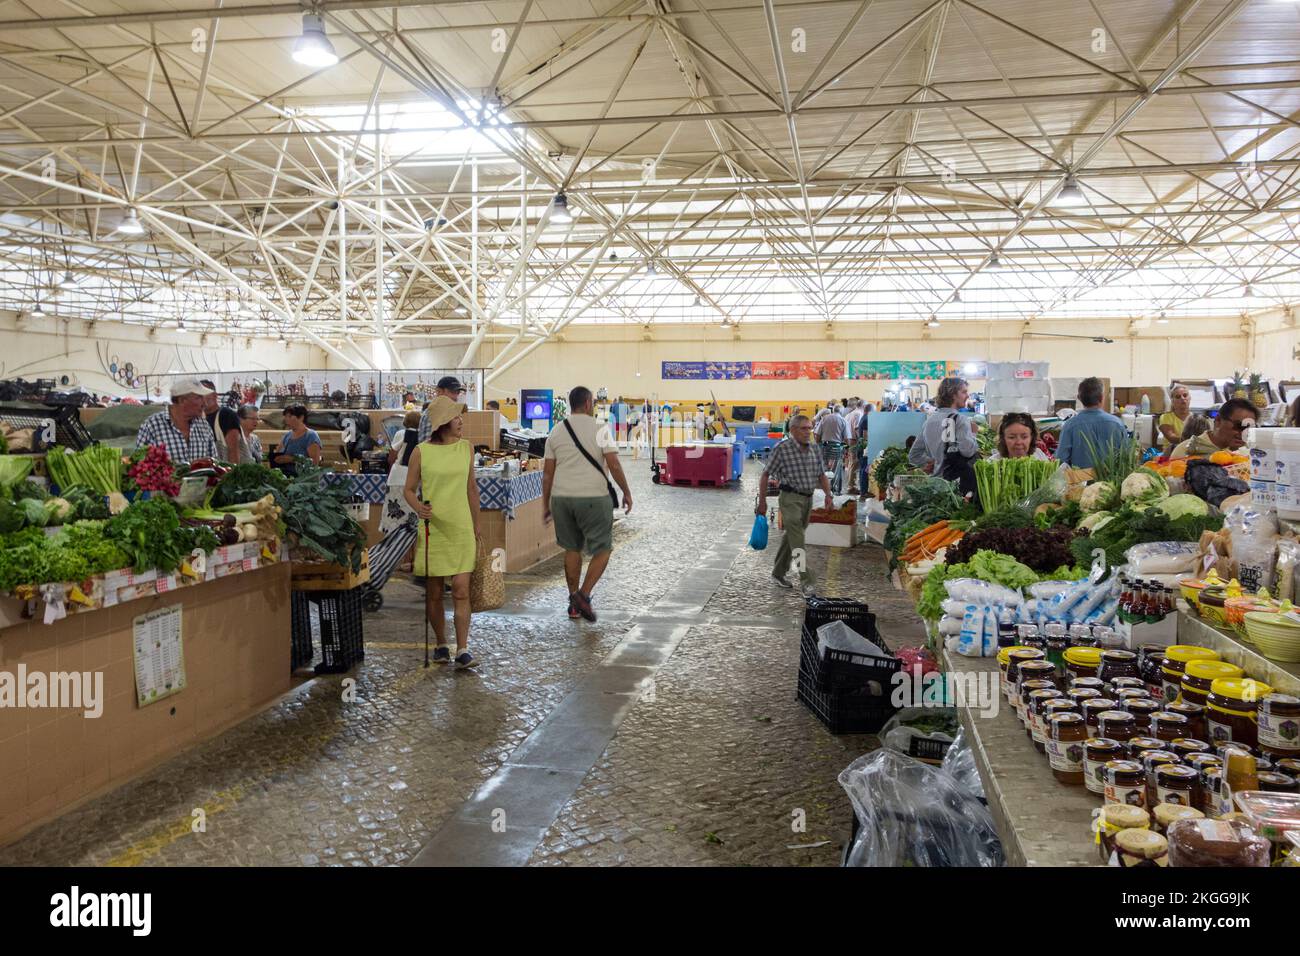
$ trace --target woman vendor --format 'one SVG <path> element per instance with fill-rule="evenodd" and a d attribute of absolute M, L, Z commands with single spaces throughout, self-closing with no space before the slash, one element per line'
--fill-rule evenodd
<path fill-rule="evenodd" d="M 1158 428 L 1164 440 L 1166 454 L 1170 454 L 1179 443 L 1193 436 L 1185 434 L 1188 423 L 1192 417 L 1190 390 L 1184 385 L 1175 385 L 1170 392 L 1172 409 L 1162 414 L 1158 420 Z"/>
<path fill-rule="evenodd" d="M 1011 412 L 1003 416 L 998 428 L 997 450 L 990 458 L 1018 458 L 1031 457 L 1037 460 L 1047 460 L 1051 458 L 1037 446 L 1039 435 L 1036 422 L 1031 415 L 1019 412 Z"/>

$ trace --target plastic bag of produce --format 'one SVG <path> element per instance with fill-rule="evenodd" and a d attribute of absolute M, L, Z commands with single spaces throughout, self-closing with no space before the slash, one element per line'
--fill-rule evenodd
<path fill-rule="evenodd" d="M 974 578 L 955 578 L 944 581 L 944 588 L 949 597 L 965 603 L 995 604 L 1016 607 L 1024 600 L 1019 592 L 1005 586 Z"/>
<path fill-rule="evenodd" d="M 1254 592 L 1262 588 L 1272 588 L 1277 558 L 1278 526 L 1276 512 L 1271 509 L 1258 508 L 1253 505 L 1242 504 L 1232 508 L 1225 514 L 1225 527 L 1229 530 L 1231 541 L 1231 553 L 1238 566 L 1237 577 L 1246 592 Z"/>
<path fill-rule="evenodd" d="M 950 774 L 884 747 L 856 760 L 841 772 L 838 779 L 853 803 L 860 828 L 845 862 L 849 866 L 893 867 L 902 866 L 948 867 L 1003 866 L 1005 857 L 991 815 L 973 794 Z"/>
<path fill-rule="evenodd" d="M 947 707 L 907 707 L 899 710 L 879 731 L 878 736 L 885 746 L 904 754 L 909 752 L 913 738 L 941 741 L 947 743 L 953 741 L 958 728 L 955 709 Z"/>
<path fill-rule="evenodd" d="M 1130 576 L 1145 578 L 1154 574 L 1194 574 L 1198 564 L 1200 549 L 1199 542 L 1150 542 L 1134 545 L 1124 553 Z"/>

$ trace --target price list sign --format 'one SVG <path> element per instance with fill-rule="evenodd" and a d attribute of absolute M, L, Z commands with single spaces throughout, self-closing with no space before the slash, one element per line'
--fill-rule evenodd
<path fill-rule="evenodd" d="M 182 637 L 182 610 L 180 605 L 155 610 L 133 619 L 133 650 L 138 706 L 143 707 L 184 689 L 186 683 Z"/>

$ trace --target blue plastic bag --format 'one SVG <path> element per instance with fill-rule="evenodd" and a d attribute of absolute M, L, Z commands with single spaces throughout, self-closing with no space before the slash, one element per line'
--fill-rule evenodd
<path fill-rule="evenodd" d="M 749 544 L 752 549 L 761 551 L 766 549 L 768 542 L 769 531 L 768 520 L 765 515 L 756 515 L 749 540 Z"/>

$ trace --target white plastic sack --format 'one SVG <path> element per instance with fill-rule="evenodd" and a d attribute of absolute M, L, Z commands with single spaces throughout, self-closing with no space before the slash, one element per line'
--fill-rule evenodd
<path fill-rule="evenodd" d="M 1130 575 L 1146 578 L 1155 574 L 1168 574 L 1183 575 L 1194 574 L 1197 568 L 1200 552 L 1199 543 L 1195 542 L 1150 542 L 1132 546 L 1124 553 Z"/>
<path fill-rule="evenodd" d="M 842 621 L 832 621 L 819 627 L 817 631 L 818 649 L 819 656 L 823 656 L 827 648 L 870 655 L 870 656 L 887 658 L 893 657 L 878 646 L 856 632 Z"/>
<path fill-rule="evenodd" d="M 847 866 L 897 867 L 902 866 L 1003 866 L 1005 857 L 990 812 L 949 774 L 884 747 L 856 760 L 841 772 L 838 779 L 854 805 L 860 829 L 846 861 Z"/>

